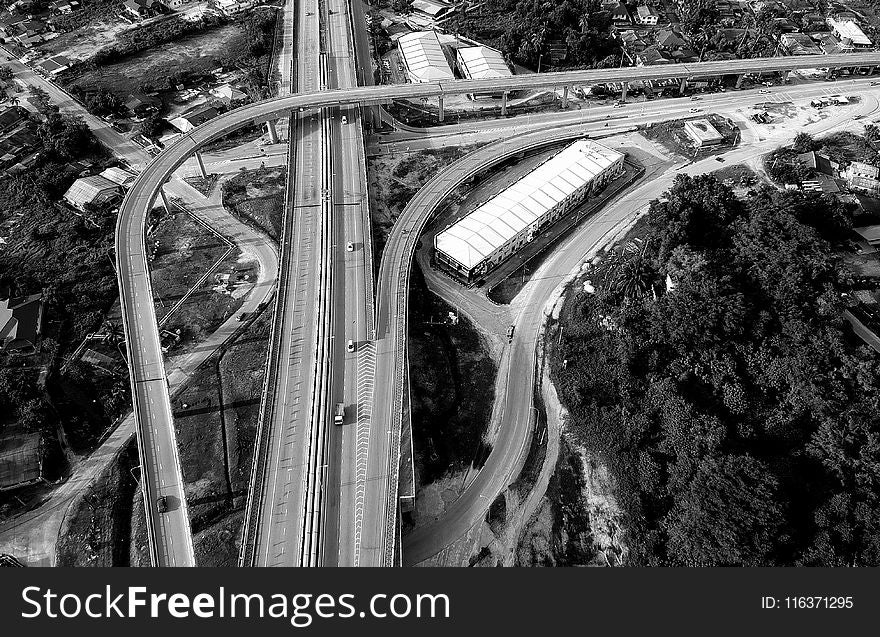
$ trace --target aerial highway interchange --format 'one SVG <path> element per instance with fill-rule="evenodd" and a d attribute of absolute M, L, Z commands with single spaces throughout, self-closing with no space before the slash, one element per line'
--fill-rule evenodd
<path fill-rule="evenodd" d="M 362 123 L 367 107 L 404 99 L 529 88 L 561 88 L 602 81 L 677 78 L 880 64 L 880 53 L 810 56 L 536 74 L 488 80 L 372 86 L 367 69 L 362 11 L 343 0 L 297 3 L 294 58 L 287 66 L 295 92 L 232 109 L 180 137 L 143 168 L 121 205 L 116 235 L 117 262 L 141 459 L 151 558 L 155 566 L 195 566 L 194 554 L 144 242 L 147 215 L 172 173 L 204 145 L 249 123 L 289 118 L 288 193 L 269 359 L 240 563 L 249 566 L 390 566 L 420 562 L 460 537 L 485 511 L 487 505 L 517 474 L 531 431 L 534 346 L 545 302 L 561 279 L 584 257 L 584 250 L 558 250 L 548 263 L 553 275 L 532 292 L 504 361 L 508 366 L 531 371 L 506 388 L 504 434 L 481 472 L 442 520 L 421 528 L 400 547 L 397 500 L 404 393 L 407 389 L 406 346 L 409 273 L 419 235 L 447 195 L 464 181 L 513 155 L 565 139 L 609 132 L 609 117 L 601 112 L 520 117 L 425 135 L 402 131 L 388 141 L 418 148 L 445 143 L 444 138 L 504 137 L 443 170 L 408 204 L 385 246 L 375 283 Z M 669 174 L 626 196 L 576 232 L 590 250 L 612 229 L 622 225 L 669 185 Z M 610 120 L 611 130 L 631 128 L 687 108 L 683 100 L 664 100 Z M 780 140 L 745 139 L 729 157 L 742 159 L 766 152 Z M 752 90 L 713 99 L 720 111 L 756 101 Z M 803 100 L 824 90 L 822 82 L 785 88 L 789 94 Z M 876 112 L 875 91 L 866 90 L 860 113 Z M 336 404 L 344 404 L 344 427 L 332 426 Z M 709 169 L 705 161 L 684 168 L 695 175 Z M 816 130 L 842 124 L 837 120 L 816 125 Z M 868 80 L 858 79 L 858 88 L 867 89 Z"/>

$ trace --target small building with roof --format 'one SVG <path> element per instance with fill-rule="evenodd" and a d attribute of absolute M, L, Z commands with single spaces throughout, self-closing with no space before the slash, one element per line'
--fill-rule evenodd
<path fill-rule="evenodd" d="M 43 441 L 39 432 L 19 432 L 0 436 L 0 491 L 6 491 L 31 485 L 43 480 L 42 471 Z"/>
<path fill-rule="evenodd" d="M 78 210 L 83 211 L 90 207 L 102 208 L 121 199 L 122 195 L 120 186 L 100 174 L 80 178 L 75 181 L 62 198 L 70 205 Z"/>
<path fill-rule="evenodd" d="M 418 31 L 400 37 L 397 42 L 398 49 L 406 70 L 407 75 L 411 82 L 416 83 L 450 80 L 455 79 L 437 35 L 434 31 Z"/>
<path fill-rule="evenodd" d="M 720 144 L 723 140 L 723 136 L 711 123 L 708 119 L 704 119 L 690 120 L 685 122 L 684 127 L 685 132 L 695 143 L 699 147 L 714 145 Z"/>
<path fill-rule="evenodd" d="M 854 49 L 867 49 L 873 46 L 872 42 L 855 21 L 848 19 L 838 20 L 834 18 L 828 18 L 827 23 L 834 34 L 842 42 L 850 43 Z"/>
<path fill-rule="evenodd" d="M 120 167 L 110 167 L 101 172 L 100 176 L 105 178 L 121 187 L 126 188 L 135 180 L 136 176 L 135 174 Z"/>
<path fill-rule="evenodd" d="M 41 334 L 43 318 L 43 312 L 42 293 L 19 297 L 8 297 L 0 300 L 0 352 L 7 353 L 20 353 L 29 354 L 35 351 Z"/>
<path fill-rule="evenodd" d="M 198 126 L 216 117 L 219 113 L 216 107 L 208 105 L 203 105 L 169 121 L 171 125 L 182 133 L 186 133 L 192 130 Z"/>
<path fill-rule="evenodd" d="M 562 216 L 578 207 L 591 194 L 596 192 L 623 172 L 625 155 L 597 144 L 590 140 L 578 140 L 551 157 L 532 171 L 436 235 L 434 239 L 435 256 L 438 264 L 465 280 L 476 279 L 498 266 Z"/>

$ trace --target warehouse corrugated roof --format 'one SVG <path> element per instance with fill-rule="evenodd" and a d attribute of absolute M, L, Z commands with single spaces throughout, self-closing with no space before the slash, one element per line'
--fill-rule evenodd
<path fill-rule="evenodd" d="M 473 268 L 512 238 L 539 219 L 556 205 L 624 156 L 620 153 L 586 140 L 579 140 L 568 146 L 524 177 L 439 234 L 435 239 L 435 247 L 468 268 Z"/>
<path fill-rule="evenodd" d="M 423 31 L 404 35 L 398 39 L 398 45 L 400 52 L 409 71 L 415 80 L 419 82 L 427 82 L 454 78 L 435 31 Z"/>
<path fill-rule="evenodd" d="M 94 175 L 77 179 L 71 186 L 65 194 L 64 199 L 73 205 L 89 203 L 93 202 L 104 193 L 111 189 L 117 191 L 119 186 L 106 178 L 99 175 Z"/>
<path fill-rule="evenodd" d="M 478 46 L 476 47 L 462 47 L 457 50 L 461 70 L 465 77 L 471 79 L 484 79 L 506 77 L 512 74 L 500 52 L 488 47 Z"/>

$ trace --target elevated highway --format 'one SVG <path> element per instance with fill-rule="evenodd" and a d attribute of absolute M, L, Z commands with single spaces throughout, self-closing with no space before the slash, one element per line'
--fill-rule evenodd
<path fill-rule="evenodd" d="M 143 170 L 132 185 L 121 206 L 116 231 L 117 265 L 133 392 L 144 475 L 143 485 L 154 565 L 191 563 L 192 546 L 181 479 L 167 488 L 175 508 L 163 517 L 162 528 L 157 530 L 156 479 L 154 475 L 160 463 L 177 462 L 176 445 L 156 444 L 150 432 L 165 431 L 164 439 L 173 441 L 173 426 L 150 283 L 144 235 L 148 213 L 163 184 L 186 159 L 204 145 L 247 124 L 271 121 L 294 112 L 305 114 L 299 119 L 308 119 L 314 110 L 354 104 L 381 104 L 395 100 L 458 94 L 555 87 L 604 82 L 623 82 L 641 79 L 683 78 L 815 68 L 867 67 L 880 64 L 880 52 L 711 62 L 650 67 L 587 70 L 507 77 L 488 80 L 457 80 L 440 83 L 352 87 L 328 90 L 313 89 L 301 93 L 264 100 L 229 111 L 193 130 L 172 143 Z M 378 514 L 386 516 L 380 534 L 394 528 L 393 516 L 397 490 L 396 479 L 400 416 L 389 411 L 389 474 L 382 484 L 387 489 L 389 506 Z M 398 301 L 386 311 L 383 332 L 377 334 L 377 351 L 386 348 L 399 371 L 401 352 L 401 325 L 405 325 L 405 305 Z M 382 540 L 385 565 L 395 563 L 393 542 Z M 375 378 L 399 379 L 398 375 L 377 369 Z M 401 401 L 396 397 L 388 399 L 387 409 L 396 410 Z M 395 265 L 397 269 L 410 267 L 408 261 Z"/>

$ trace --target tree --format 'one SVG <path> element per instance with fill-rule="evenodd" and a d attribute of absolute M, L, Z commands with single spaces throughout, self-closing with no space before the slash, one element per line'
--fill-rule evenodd
<path fill-rule="evenodd" d="M 774 544 L 783 528 L 783 508 L 777 499 L 778 483 L 763 464 L 748 455 L 721 456 L 709 457 L 700 462 L 697 472 L 684 491 L 676 497 L 672 508 L 663 521 L 663 528 L 669 534 L 668 547 L 668 560 L 672 565 L 693 566 L 729 566 L 733 565 L 762 566 L 772 563 L 771 553 Z"/>
<path fill-rule="evenodd" d="M 880 128 L 874 124 L 866 124 L 865 126 L 864 137 L 866 141 L 871 142 L 877 141 L 880 136 Z"/>
<path fill-rule="evenodd" d="M 121 99 L 111 92 L 103 88 L 102 90 L 89 96 L 86 100 L 86 108 L 91 112 L 100 116 L 115 113 L 121 108 L 122 104 Z"/>
<path fill-rule="evenodd" d="M 153 140 L 158 138 L 165 128 L 166 122 L 164 119 L 155 114 L 150 114 L 141 124 L 141 133 L 147 138 Z"/>
<path fill-rule="evenodd" d="M 805 132 L 799 132 L 795 137 L 793 143 L 793 148 L 799 153 L 804 153 L 815 150 L 819 147 L 811 135 Z"/>

